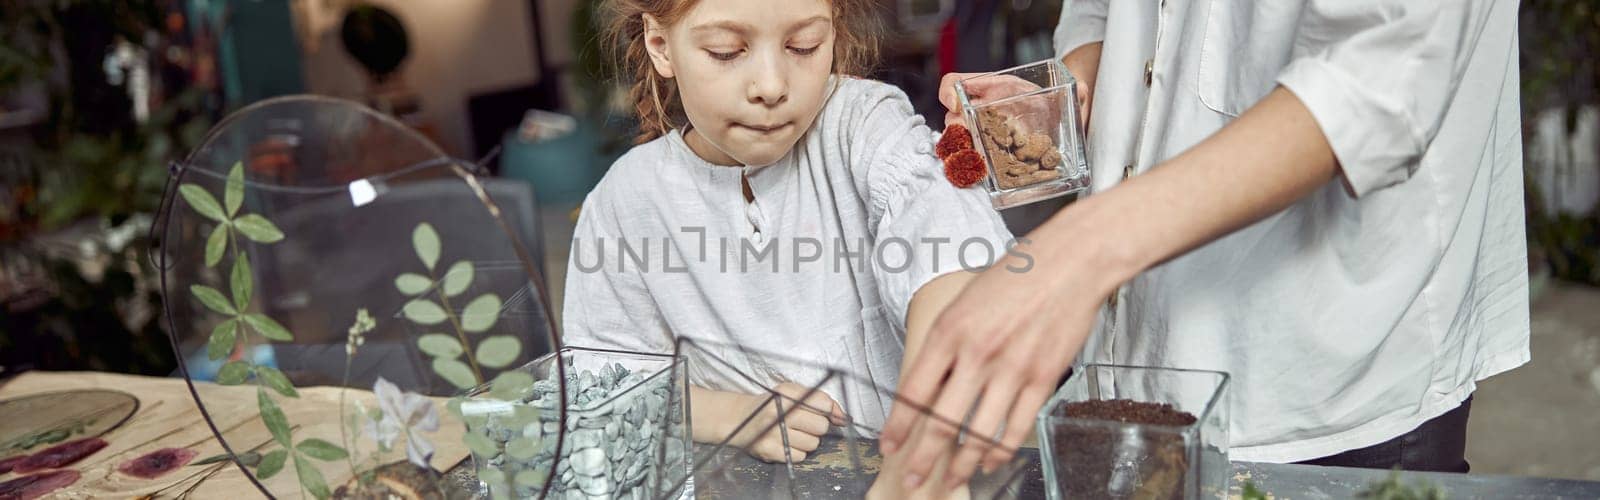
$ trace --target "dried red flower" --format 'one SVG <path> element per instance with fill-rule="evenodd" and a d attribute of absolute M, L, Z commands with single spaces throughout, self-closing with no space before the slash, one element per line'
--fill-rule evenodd
<path fill-rule="evenodd" d="M 952 184 L 960 188 L 965 188 L 976 184 L 986 176 L 987 170 L 982 158 L 975 150 L 968 149 L 959 151 L 944 159 L 946 176 Z"/>
<path fill-rule="evenodd" d="M 937 156 L 941 159 L 945 159 L 959 151 L 975 149 L 971 134 L 967 128 L 959 124 L 952 124 L 946 128 L 937 144 L 935 151 Z"/>

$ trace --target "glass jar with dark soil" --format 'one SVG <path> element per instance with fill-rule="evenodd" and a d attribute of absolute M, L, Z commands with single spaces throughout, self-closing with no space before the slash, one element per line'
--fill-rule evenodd
<path fill-rule="evenodd" d="M 1037 425 L 1049 497 L 1053 499 L 1100 498 L 1176 499 L 1225 498 L 1228 489 L 1227 374 L 1221 372 L 1107 365 L 1091 365 L 1078 369 L 1041 411 Z"/>

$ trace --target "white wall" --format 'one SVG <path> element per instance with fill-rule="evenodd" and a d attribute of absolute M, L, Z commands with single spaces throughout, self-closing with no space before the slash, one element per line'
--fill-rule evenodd
<path fill-rule="evenodd" d="M 407 29 L 412 53 L 400 70 L 404 82 L 422 98 L 422 112 L 437 131 L 443 147 L 455 155 L 469 154 L 472 147 L 466 99 L 473 94 L 535 83 L 539 77 L 528 0 L 366 0 L 395 12 Z M 302 40 L 307 88 L 312 93 L 362 99 L 367 90 L 367 79 L 357 63 L 345 52 L 338 31 L 347 0 L 308 0 L 297 3 L 296 20 Z M 570 59 L 566 41 L 570 10 L 577 0 L 542 1 L 547 40 L 551 45 L 552 62 L 559 63 Z"/>

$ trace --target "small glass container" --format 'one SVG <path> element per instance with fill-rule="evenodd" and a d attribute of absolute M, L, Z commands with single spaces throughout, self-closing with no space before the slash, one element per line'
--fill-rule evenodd
<path fill-rule="evenodd" d="M 566 348 L 535 360 L 515 370 L 530 375 L 532 386 L 497 387 L 494 381 L 470 392 L 458 407 L 467 425 L 477 475 L 490 498 L 536 498 L 550 479 L 549 498 L 596 497 L 627 499 L 693 498 L 690 423 L 687 411 L 687 386 L 683 360 L 674 356 L 579 348 Z M 557 360 L 565 364 L 568 394 L 566 425 L 560 425 Z M 558 433 L 564 432 L 559 461 L 555 461 Z"/>
<path fill-rule="evenodd" d="M 1229 477 L 1227 374 L 1222 372 L 1126 366 L 1090 365 L 1079 368 L 1041 410 L 1036 423 L 1049 499 L 1105 498 L 1176 499 L 1227 498 Z"/>
<path fill-rule="evenodd" d="M 1006 209 L 1086 191 L 1090 183 L 1084 132 L 1080 127 L 1076 80 L 1059 61 L 1052 59 L 968 78 L 954 84 L 975 147 L 987 166 L 986 188 L 996 209 Z"/>

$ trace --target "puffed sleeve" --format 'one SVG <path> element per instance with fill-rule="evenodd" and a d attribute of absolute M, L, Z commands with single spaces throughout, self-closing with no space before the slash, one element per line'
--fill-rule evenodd
<path fill-rule="evenodd" d="M 892 86 L 875 82 L 855 81 L 847 94 L 851 111 L 849 136 L 852 171 L 867 198 L 869 226 L 874 233 L 874 272 L 885 307 L 903 331 L 911 297 L 926 283 L 946 273 L 987 267 L 1006 254 L 1012 237 L 982 189 L 976 186 L 964 189 L 955 187 L 944 175 L 942 162 L 934 155 L 930 131 L 902 91 Z"/>

